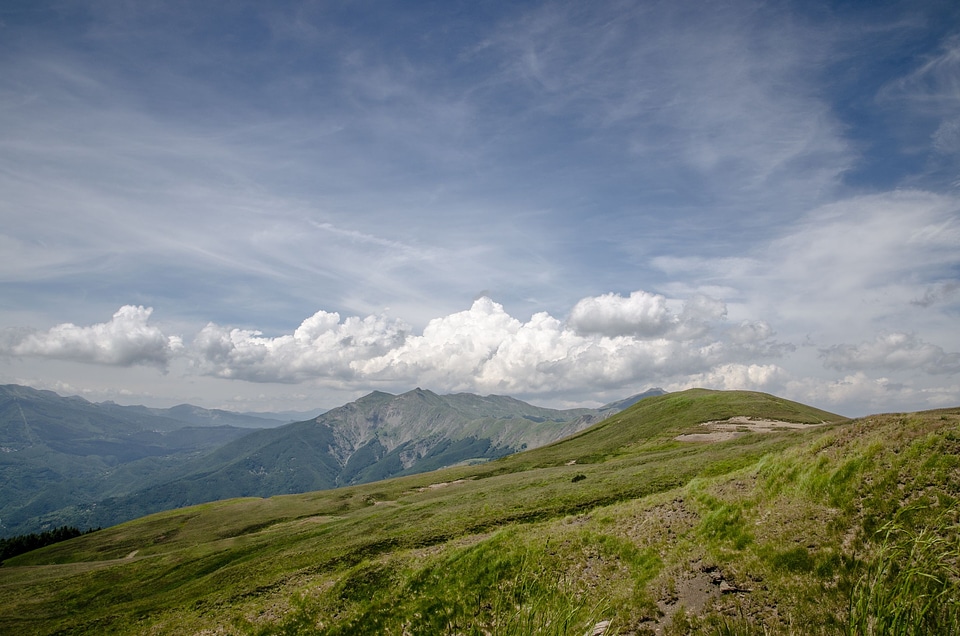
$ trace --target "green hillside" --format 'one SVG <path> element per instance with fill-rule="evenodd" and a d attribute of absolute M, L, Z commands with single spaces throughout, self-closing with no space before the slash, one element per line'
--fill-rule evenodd
<path fill-rule="evenodd" d="M 874 416 L 853 421 L 765 394 L 695 390 L 649 398 L 574 436 L 547 446 L 486 463 L 308 494 L 231 500 L 156 514 L 10 559 L 0 570 L 0 633 L 21 634 L 585 634 L 881 634 L 959 633 L 960 409 Z"/>

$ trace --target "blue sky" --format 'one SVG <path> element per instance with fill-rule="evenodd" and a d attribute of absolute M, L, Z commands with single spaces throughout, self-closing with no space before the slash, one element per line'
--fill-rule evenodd
<path fill-rule="evenodd" d="M 693 386 L 763 390 L 849 415 L 960 405 L 960 7 L 954 2 L 230 2 L 6 2 L 0 9 L 0 380 L 101 400 L 272 411 L 337 406 L 372 390 L 498 393 L 552 406 L 595 405 L 657 386 L 673 391 Z"/>

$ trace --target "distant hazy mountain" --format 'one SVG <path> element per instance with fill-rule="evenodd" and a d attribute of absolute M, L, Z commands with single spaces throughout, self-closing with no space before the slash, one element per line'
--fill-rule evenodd
<path fill-rule="evenodd" d="M 239 414 L 262 419 L 272 420 L 277 422 L 273 425 L 277 425 L 303 421 L 314 418 L 323 413 L 327 409 L 313 409 L 306 411 L 294 411 L 290 410 L 271 412 L 245 412 Z"/>
<path fill-rule="evenodd" d="M 78 397 L 62 397 L 54 393 L 16 385 L 0 386 L 0 536 L 14 534 L 29 527 L 30 532 L 48 522 L 55 523 L 58 519 L 47 516 L 67 506 L 92 504 L 110 495 L 124 493 L 151 482 L 156 476 L 175 469 L 191 459 L 250 433 L 251 429 L 216 423 L 212 418 L 201 424 L 172 417 L 173 408 L 156 414 L 143 407 L 125 407 L 110 403 L 96 404 Z"/>
<path fill-rule="evenodd" d="M 183 404 L 169 408 L 151 408 L 143 406 L 124 406 L 109 402 L 95 404 L 109 412 L 116 413 L 123 417 L 129 417 L 137 414 L 148 415 L 173 420 L 181 425 L 185 423 L 190 425 L 206 427 L 213 426 L 229 426 L 241 428 L 271 428 L 297 420 L 288 418 L 281 414 L 266 413 L 262 414 L 253 414 L 239 413 L 217 409 L 207 409 L 188 404 Z"/>
<path fill-rule="evenodd" d="M 249 422 L 244 415 L 185 406 L 164 409 L 98 404 L 18 387 L 21 397 L 3 401 L 2 422 L 16 422 L 16 411 L 26 400 L 34 410 L 28 421 L 39 422 L 43 416 L 33 404 L 46 404 L 48 419 L 83 421 L 94 427 L 86 432 L 86 444 L 125 448 L 128 464 L 97 457 L 82 489 L 54 468 L 77 462 L 70 454 L 39 453 L 36 463 L 11 465 L 19 480 L 0 512 L 4 535 L 65 523 L 82 527 L 106 526 L 156 511 L 238 496 L 267 496 L 331 488 L 343 485 L 370 482 L 392 476 L 426 471 L 463 462 L 480 462 L 559 440 L 627 407 L 646 396 L 664 394 L 659 388 L 597 409 L 560 410 L 537 407 L 509 397 L 460 394 L 442 396 L 420 389 L 399 395 L 376 392 L 305 421 L 254 431 L 208 425 L 214 421 Z M 222 431 L 223 439 L 213 440 L 198 453 L 196 446 L 166 455 L 155 438 L 170 441 L 189 432 L 197 435 Z M 59 478 L 38 483 L 41 495 L 29 498 L 31 475 L 43 475 L 52 470 Z M 145 436 L 154 441 L 151 453 L 134 443 Z M 209 424 L 204 427 L 175 428 L 185 422 Z M 3 453 L 0 462 L 14 454 Z"/>

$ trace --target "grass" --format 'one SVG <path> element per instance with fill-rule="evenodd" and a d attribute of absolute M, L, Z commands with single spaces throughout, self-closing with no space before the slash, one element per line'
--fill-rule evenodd
<path fill-rule="evenodd" d="M 301 597 L 296 612 L 286 616 L 280 624 L 250 629 L 250 634 L 293 633 L 355 634 L 360 633 L 395 634 L 564 634 L 581 632 L 605 610 L 602 604 L 592 605 L 586 601 L 578 582 L 563 569 L 560 559 L 545 559 L 516 532 L 507 530 L 447 554 L 416 564 L 404 559 L 366 561 L 348 570 L 322 598 L 311 603 Z"/>
<path fill-rule="evenodd" d="M 956 509 L 944 512 L 930 523 L 919 526 L 910 520 L 916 510 L 906 509 L 879 529 L 874 555 L 865 562 L 852 594 L 848 622 L 848 635 L 855 636 L 889 635 L 894 636 L 918 636 L 924 634 L 955 635 L 960 633 L 960 539 Z"/>
<path fill-rule="evenodd" d="M 673 440 L 704 421 L 740 415 L 820 424 L 829 414 L 756 393 L 692 391 L 648 399 L 578 435 L 546 447 L 485 463 L 335 490 L 263 499 L 232 500 L 161 513 L 14 558 L 0 569 L 0 633 L 207 634 L 584 634 L 600 621 L 610 621 L 607 634 L 651 634 L 656 627 L 691 634 L 877 634 L 888 625 L 880 617 L 899 611 L 910 624 L 956 633 L 956 514 L 960 483 L 960 410 L 885 415 L 811 428 L 749 435 L 716 444 L 691 444 Z M 924 601 L 908 611 L 899 600 L 904 590 L 921 591 Z M 688 594 L 702 579 L 705 593 L 699 600 Z M 918 565 L 910 577 L 904 563 Z"/>

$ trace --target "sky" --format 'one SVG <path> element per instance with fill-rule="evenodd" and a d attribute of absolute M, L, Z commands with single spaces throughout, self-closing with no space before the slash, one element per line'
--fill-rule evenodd
<path fill-rule="evenodd" d="M 849 416 L 960 405 L 960 4 L 955 2 L 753 1 L 428 2 L 352 1 L 6 0 L 0 7 L 0 380 L 97 400 L 165 407 L 185 402 L 246 412 L 332 408 L 375 390 L 399 393 L 412 389 L 508 395 L 547 407 L 596 406 L 655 387 L 759 390 Z"/>

